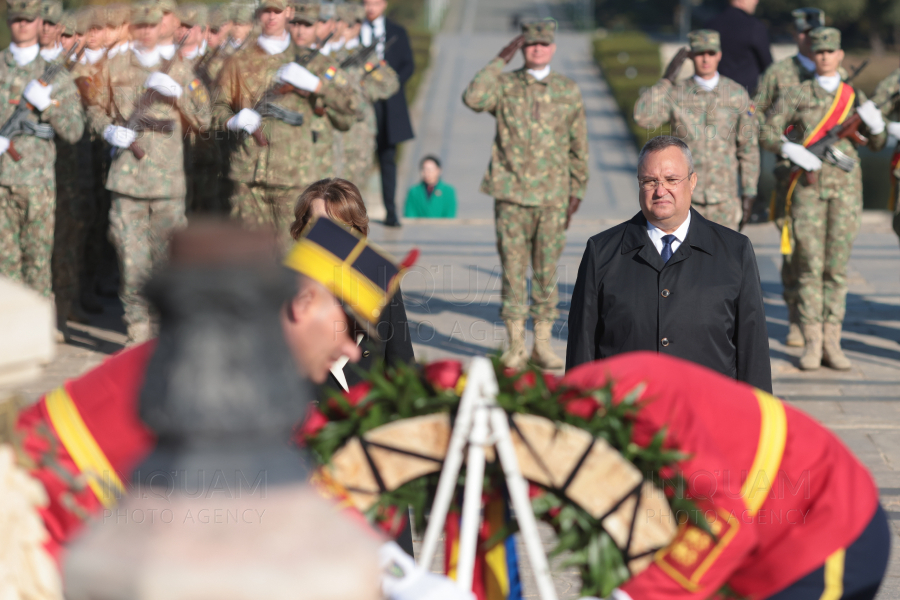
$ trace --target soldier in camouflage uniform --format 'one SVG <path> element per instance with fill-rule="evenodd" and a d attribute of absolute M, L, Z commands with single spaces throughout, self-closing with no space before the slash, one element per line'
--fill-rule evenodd
<path fill-rule="evenodd" d="M 106 6 L 106 36 L 107 58 L 111 58 L 122 52 L 127 51 L 130 43 L 129 34 L 129 28 L 130 8 L 123 4 L 111 4 Z"/>
<path fill-rule="evenodd" d="M 180 57 L 175 56 L 167 73 L 160 72 L 168 66 L 161 57 L 157 43 L 160 33 L 161 10 L 156 4 L 142 3 L 134 6 L 131 19 L 135 33 L 134 48 L 114 57 L 98 75 L 97 96 L 89 101 L 89 116 L 92 129 L 116 148 L 107 180 L 107 188 L 112 194 L 112 206 L 110 210 L 110 236 L 118 253 L 121 278 L 120 298 L 124 307 L 130 344 L 149 339 L 151 333 L 149 309 L 140 291 L 151 271 L 165 260 L 168 238 L 174 228 L 185 225 L 185 180 L 183 151 L 184 123 L 196 129 L 208 128 L 210 117 L 209 97 L 206 89 Z M 124 126 L 145 89 L 154 91 L 156 97 L 146 115 L 158 120 L 157 126 L 148 125 L 139 133 Z M 145 154 L 140 160 L 130 148 L 134 141 Z M 175 129 L 171 134 L 161 130 L 166 123 Z"/>
<path fill-rule="evenodd" d="M 300 192 L 311 182 L 330 175 L 330 165 L 318 166 L 317 161 L 332 161 L 331 125 L 347 130 L 355 116 L 358 102 L 343 71 L 335 68 L 327 57 L 315 56 L 305 67 L 293 61 L 304 62 L 313 51 L 295 45 L 285 28 L 295 12 L 284 0 L 264 0 L 260 7 L 261 33 L 226 64 L 219 77 L 220 89 L 213 110 L 214 126 L 243 135 L 230 159 L 230 178 L 234 187 L 232 199 L 232 215 L 251 227 L 269 226 L 275 229 L 284 243 L 290 243 L 289 227 L 294 218 L 293 209 Z M 261 104 L 266 91 L 281 88 Z M 266 146 L 251 135 L 258 131 Z M 317 5 L 304 5 L 311 14 Z"/>
<path fill-rule="evenodd" d="M 815 77 L 815 66 L 808 36 L 809 31 L 824 24 L 825 12 L 814 8 L 803 8 L 792 11 L 795 27 L 794 38 L 799 50 L 798 54 L 773 63 L 761 77 L 754 102 L 761 128 L 775 103 L 781 97 L 787 98 L 789 103 L 796 101 L 802 83 Z M 798 283 L 792 260 L 793 252 L 783 254 L 781 274 L 783 286 L 783 297 L 788 309 L 789 329 L 786 341 L 787 346 L 802 347 L 804 343 L 797 306 Z M 770 210 L 770 219 L 774 221 L 779 233 L 785 225 L 785 201 L 790 180 L 791 162 L 784 158 L 779 158 L 774 169 L 775 183 Z"/>
<path fill-rule="evenodd" d="M 900 100 L 900 96 L 894 96 L 900 94 L 900 68 L 893 72 L 878 85 L 873 96 L 873 100 L 880 108 L 885 119 L 891 120 L 887 123 L 887 133 L 896 139 L 900 140 Z M 895 232 L 900 237 L 900 183 L 900 142 L 898 142 L 891 159 L 891 172 L 892 196 L 888 202 L 893 209 L 892 225 Z"/>
<path fill-rule="evenodd" d="M 13 114 L 22 96 L 33 107 L 27 115 L 28 131 L 13 138 L 0 137 L 0 275 L 22 282 L 43 296 L 50 297 L 52 292 L 51 260 L 53 245 L 56 191 L 54 165 L 56 156 L 54 134 L 73 144 L 83 133 L 84 117 L 71 76 L 63 69 L 47 86 L 38 81 L 49 64 L 40 56 L 38 39 L 42 24 L 40 0 L 12 0 L 7 3 L 7 19 L 11 32 L 12 45 L 0 53 L 0 123 L 6 123 Z"/>
<path fill-rule="evenodd" d="M 698 182 L 692 198 L 692 206 L 704 217 L 732 229 L 738 229 L 746 205 L 748 214 L 756 197 L 759 172 L 758 126 L 750 99 L 744 87 L 716 71 L 721 56 L 720 33 L 710 30 L 697 30 L 689 34 L 691 56 L 695 69 L 695 76 L 674 82 L 680 65 L 670 65 L 661 81 L 642 93 L 633 109 L 636 124 L 649 129 L 657 129 L 667 122 L 671 124 L 672 135 L 684 140 L 692 152 Z"/>
<path fill-rule="evenodd" d="M 232 48 L 238 49 L 246 45 L 250 38 L 255 37 L 259 32 L 254 30 L 257 26 L 255 19 L 255 8 L 253 4 L 249 3 L 235 3 L 230 6 L 230 14 L 232 25 L 230 32 L 232 40 Z"/>
<path fill-rule="evenodd" d="M 62 27 L 61 22 L 63 15 L 63 8 L 62 3 L 58 0 L 43 0 L 41 4 L 41 11 L 42 27 L 39 36 L 40 55 L 47 61 L 54 61 L 59 55 L 63 49 L 59 41 Z"/>
<path fill-rule="evenodd" d="M 400 88 L 399 76 L 385 61 L 378 61 L 377 54 L 371 53 L 365 62 L 347 68 L 347 73 L 352 85 L 360 98 L 360 102 L 356 121 L 347 132 L 335 131 L 335 175 L 356 183 L 359 187 L 365 186 L 369 173 L 373 170 L 376 147 L 377 124 L 373 103 L 378 100 L 385 100 L 395 94 Z M 361 23 L 365 16 L 362 5 L 346 3 L 338 6 L 338 17 L 349 21 Z M 332 56 L 336 59 L 343 54 L 345 60 L 364 49 L 358 45 L 348 51 L 343 47 Z"/>
<path fill-rule="evenodd" d="M 507 366 L 517 369 L 524 367 L 528 357 L 525 345 L 525 325 L 529 312 L 527 298 L 527 269 L 530 258 L 534 274 L 530 312 L 534 322 L 535 342 L 531 357 L 542 368 L 562 368 L 565 362 L 551 350 L 550 341 L 553 324 L 558 316 L 557 301 L 556 268 L 565 243 L 565 231 L 585 192 L 588 176 L 588 149 L 586 120 L 580 91 L 572 80 L 549 69 L 555 49 L 556 21 L 546 20 L 522 25 L 523 34 L 513 40 L 501 53 L 476 75 L 464 93 L 463 102 L 476 112 L 487 111 L 496 117 L 497 128 L 490 164 L 479 190 L 495 198 L 495 215 L 498 249 L 503 267 L 501 315 L 508 329 L 509 347 L 501 359 Z M 503 68 L 522 47 L 526 66 L 513 72 L 503 73 Z"/>
<path fill-rule="evenodd" d="M 838 140 L 833 147 L 857 162 L 849 172 L 827 162 L 823 162 L 803 146 L 814 141 L 815 131 L 825 131 L 855 108 L 862 120 L 860 132 L 869 139 L 868 144 L 874 151 L 883 146 L 886 138 L 885 125 L 879 109 L 860 92 L 843 83 L 838 68 L 844 55 L 840 47 L 840 32 L 834 28 L 820 27 L 808 32 L 815 57 L 817 76 L 801 83 L 799 93 L 793 98 L 782 96 L 778 98 L 763 129 L 761 141 L 766 149 L 786 157 L 797 167 L 789 196 L 793 238 L 795 245 L 793 260 L 799 283 L 798 311 L 806 347 L 799 366 L 805 370 L 818 369 L 823 362 L 833 368 L 843 370 L 851 368 L 851 364 L 840 348 L 840 338 L 847 290 L 846 272 L 853 241 L 858 231 L 862 208 L 862 182 L 856 149 L 849 139 Z M 787 137 L 792 141 L 783 141 L 782 137 L 789 126 L 793 126 Z M 828 114 L 834 115 L 832 122 L 825 122 Z M 809 177 L 801 169 L 816 174 Z"/>
<path fill-rule="evenodd" d="M 202 65 L 211 94 L 216 89 L 218 76 L 227 58 L 234 52 L 235 48 L 231 43 L 230 31 L 231 27 L 231 9 L 221 4 L 210 9 L 208 19 L 208 42 L 209 46 L 208 53 Z"/>

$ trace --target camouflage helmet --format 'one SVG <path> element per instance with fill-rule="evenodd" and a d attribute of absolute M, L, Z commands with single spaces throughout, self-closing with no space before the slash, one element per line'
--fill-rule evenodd
<path fill-rule="evenodd" d="M 537 44 L 553 44 L 557 27 L 557 22 L 552 19 L 542 19 L 544 20 L 528 22 L 522 24 L 522 32 L 524 36 L 524 45 Z"/>
<path fill-rule="evenodd" d="M 720 52 L 721 48 L 720 35 L 718 31 L 707 29 L 691 31 L 688 35 L 691 53 L 699 53 L 709 51 L 716 52 Z"/>
<path fill-rule="evenodd" d="M 157 25 L 162 19 L 163 11 L 158 3 L 150 1 L 144 1 L 133 5 L 131 12 L 130 20 L 132 24 L 137 25 L 147 24 L 148 25 Z"/>
<path fill-rule="evenodd" d="M 816 8 L 800 8 L 792 11 L 791 14 L 794 20 L 795 29 L 799 33 L 805 33 L 811 30 L 825 25 L 825 14 L 823 10 Z"/>
<path fill-rule="evenodd" d="M 320 5 L 316 3 L 309 2 L 304 0 L 299 2 L 292 2 L 294 13 L 291 20 L 292 23 L 306 23 L 312 25 L 316 23 L 320 18 L 321 14 Z"/>
<path fill-rule="evenodd" d="M 41 17 L 44 22 L 55 24 L 59 23 L 63 14 L 63 4 L 58 0 L 43 0 L 41 7 Z"/>
<path fill-rule="evenodd" d="M 208 9 L 206 5 L 198 4 L 188 4 L 179 6 L 177 15 L 183 26 L 188 27 L 198 26 L 202 27 L 206 27 L 208 22 Z"/>
<path fill-rule="evenodd" d="M 228 7 L 221 5 L 215 5 L 209 10 L 208 19 L 208 28 L 217 30 L 221 28 L 231 21 L 231 15 Z"/>
<path fill-rule="evenodd" d="M 41 0 L 7 0 L 7 21 L 19 18 L 29 20 L 33 20 L 41 17 L 42 9 Z"/>
<path fill-rule="evenodd" d="M 128 23 L 130 18 L 130 6 L 123 4 L 111 4 L 106 6 L 106 25 L 112 27 L 119 27 Z"/>
<path fill-rule="evenodd" d="M 236 3 L 231 5 L 230 10 L 230 17 L 232 22 L 236 24 L 248 24 L 253 23 L 256 8 L 253 5 L 249 4 Z"/>
<path fill-rule="evenodd" d="M 816 52 L 826 50 L 836 51 L 841 49 L 841 34 L 838 29 L 831 27 L 819 27 L 810 31 L 808 34 L 811 44 L 811 51 Z"/>
<path fill-rule="evenodd" d="M 74 11 L 64 11 L 64 12 L 58 24 L 62 27 L 61 35 L 76 35 L 76 19 Z"/>

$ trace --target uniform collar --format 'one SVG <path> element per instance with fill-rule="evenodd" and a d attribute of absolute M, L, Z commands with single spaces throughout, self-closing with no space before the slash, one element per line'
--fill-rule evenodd
<path fill-rule="evenodd" d="M 13 43 L 10 43 L 9 48 L 10 56 L 17 66 L 23 67 L 28 65 L 39 57 L 40 45 L 36 43 L 31 46 L 22 48 Z"/>
<path fill-rule="evenodd" d="M 700 88 L 710 92 L 714 90 L 719 84 L 720 76 L 717 71 L 711 79 L 703 79 L 696 75 L 695 74 L 692 78 L 696 86 Z"/>

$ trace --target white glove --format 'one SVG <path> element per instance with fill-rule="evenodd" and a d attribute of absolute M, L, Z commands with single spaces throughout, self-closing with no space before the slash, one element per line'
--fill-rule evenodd
<path fill-rule="evenodd" d="M 23 93 L 26 100 L 39 111 L 43 111 L 51 105 L 51 94 L 53 87 L 52 85 L 45 85 L 37 80 L 31 80 L 26 86 Z"/>
<path fill-rule="evenodd" d="M 0 136 L 0 155 L 4 154 L 8 149 L 10 145 L 11 141 L 7 137 Z"/>
<path fill-rule="evenodd" d="M 858 107 L 857 111 L 860 117 L 866 125 L 872 135 L 879 135 L 885 130 L 885 123 L 883 118 L 881 112 L 872 100 L 868 100 Z"/>
<path fill-rule="evenodd" d="M 900 140 L 900 122 L 887 122 L 887 130 L 888 134 L 896 139 Z"/>
<path fill-rule="evenodd" d="M 145 83 L 145 87 L 154 90 L 163 95 L 170 97 L 179 98 L 182 94 L 182 86 L 178 84 L 175 80 L 168 75 L 160 72 L 153 72 L 148 77 Z"/>
<path fill-rule="evenodd" d="M 822 161 L 802 145 L 790 142 L 784 142 L 781 147 L 781 154 L 787 158 L 792 162 L 803 169 L 810 172 L 819 170 L 822 166 Z"/>
<path fill-rule="evenodd" d="M 299 89 L 310 92 L 315 92 L 319 87 L 320 79 L 308 70 L 294 62 L 286 64 L 279 68 L 276 75 L 279 80 L 287 83 Z"/>
<path fill-rule="evenodd" d="M 113 125 L 108 125 L 103 132 L 104 139 L 113 146 L 120 148 L 128 148 L 136 139 L 136 134 L 134 130 L 124 127 Z"/>
<path fill-rule="evenodd" d="M 471 591 L 464 591 L 452 580 L 444 576 L 429 572 L 417 566 L 413 558 L 408 555 L 394 542 L 388 542 L 379 548 L 379 561 L 382 573 L 382 589 L 384 597 L 393 600 L 474 600 L 475 596 Z"/>
<path fill-rule="evenodd" d="M 245 108 L 240 111 L 234 116 L 226 122 L 226 126 L 229 130 L 236 131 L 244 131 L 251 134 L 259 128 L 261 123 L 261 116 L 254 110 Z"/>

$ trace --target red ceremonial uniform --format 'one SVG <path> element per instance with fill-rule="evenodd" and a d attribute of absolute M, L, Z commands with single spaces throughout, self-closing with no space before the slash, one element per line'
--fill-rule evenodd
<path fill-rule="evenodd" d="M 582 389 L 595 389 L 612 380 L 614 399 L 620 400 L 637 387 L 644 386 L 634 428 L 633 442 L 645 447 L 659 430 L 665 429 L 667 447 L 679 449 L 690 457 L 678 465 L 698 508 L 706 517 L 716 538 L 694 526 L 681 526 L 672 544 L 656 553 L 653 564 L 621 587 L 635 600 L 705 599 L 727 584 L 737 593 L 752 599 L 765 598 L 821 567 L 830 556 L 840 553 L 859 537 L 877 510 L 879 493 L 869 473 L 836 436 L 804 413 L 763 392 L 689 362 L 642 351 L 583 365 L 567 373 L 563 384 Z"/>

